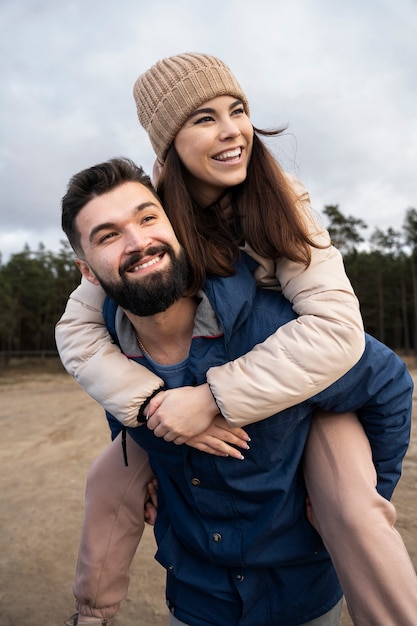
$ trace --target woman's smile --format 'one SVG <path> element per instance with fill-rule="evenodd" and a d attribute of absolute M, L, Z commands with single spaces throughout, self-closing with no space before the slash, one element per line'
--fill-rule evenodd
<path fill-rule="evenodd" d="M 242 147 L 241 149 L 240 147 L 233 150 L 229 150 L 227 151 L 212 157 L 213 159 L 224 162 L 231 162 L 235 163 L 240 161 L 240 157 L 242 154 Z"/>

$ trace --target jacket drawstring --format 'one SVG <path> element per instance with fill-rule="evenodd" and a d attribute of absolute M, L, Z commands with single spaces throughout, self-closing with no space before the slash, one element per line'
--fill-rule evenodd
<path fill-rule="evenodd" d="M 124 461 L 126 468 L 128 465 L 127 450 L 126 439 L 126 435 L 127 431 L 126 426 L 123 426 L 122 429 L 122 446 Z"/>

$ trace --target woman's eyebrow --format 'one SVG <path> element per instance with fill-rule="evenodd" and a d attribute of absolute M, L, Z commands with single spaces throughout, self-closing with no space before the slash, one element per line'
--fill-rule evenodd
<path fill-rule="evenodd" d="M 204 113 L 208 113 L 212 114 L 216 112 L 216 109 L 212 107 L 204 107 L 196 110 L 191 113 L 188 119 L 190 119 L 196 116 L 200 115 Z M 237 98 L 237 100 L 231 103 L 229 107 L 229 111 L 235 107 L 240 104 L 243 104 L 241 100 Z"/>

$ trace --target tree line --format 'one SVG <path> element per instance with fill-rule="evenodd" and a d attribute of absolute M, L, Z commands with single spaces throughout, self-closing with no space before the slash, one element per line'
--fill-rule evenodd
<path fill-rule="evenodd" d="M 333 243 L 342 253 L 347 273 L 359 299 L 366 330 L 396 351 L 408 354 L 417 353 L 417 210 L 413 208 L 407 209 L 401 230 L 390 228 L 384 231 L 377 227 L 367 240 L 364 235 L 367 225 L 362 219 L 344 215 L 338 205 L 326 205 L 323 211 Z M 59 253 L 48 252 L 41 243 L 35 252 L 26 245 L 22 252 L 12 255 L 7 263 L 0 263 L 0 352 L 12 354 L 35 352 L 44 353 L 56 351 L 54 332 L 55 325 L 63 313 L 70 292 L 74 290 L 80 281 L 79 271 L 74 262 L 74 255 L 68 243 L 62 240 Z"/>

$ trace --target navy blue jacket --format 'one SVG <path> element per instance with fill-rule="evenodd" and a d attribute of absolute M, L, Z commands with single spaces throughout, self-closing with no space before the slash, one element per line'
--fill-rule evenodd
<path fill-rule="evenodd" d="M 193 626 L 274 626 L 278 624 L 293 626 L 309 621 L 329 610 L 342 595 L 331 561 L 319 536 L 306 520 L 304 512 L 306 492 L 300 465 L 313 411 L 317 407 L 335 411 L 357 410 L 370 438 L 382 493 L 389 498 L 400 474 L 401 461 L 408 445 L 410 432 L 412 383 L 403 363 L 394 353 L 371 337 L 367 337 L 365 353 L 359 363 L 339 381 L 313 398 L 267 419 L 245 427 L 252 440 L 244 461 L 212 456 L 188 447 L 167 443 L 145 427 L 128 429 L 129 433 L 147 452 L 159 482 L 158 516 L 155 531 L 158 547 L 157 558 L 167 571 L 167 601 L 179 619 Z M 243 257 L 233 278 L 208 280 L 204 290 L 220 320 L 223 335 L 194 337 L 188 359 L 174 366 L 160 366 L 142 357 L 140 362 L 154 371 L 166 381 L 166 388 L 204 383 L 207 369 L 239 357 L 295 316 L 290 305 L 281 294 L 257 288 Z M 107 300 L 104 311 L 109 330 L 115 335 L 115 306 Z"/>

